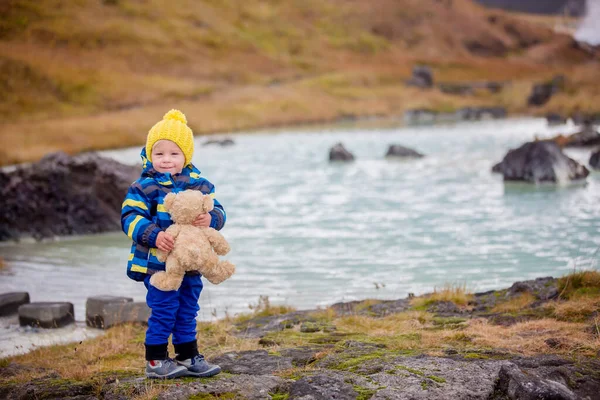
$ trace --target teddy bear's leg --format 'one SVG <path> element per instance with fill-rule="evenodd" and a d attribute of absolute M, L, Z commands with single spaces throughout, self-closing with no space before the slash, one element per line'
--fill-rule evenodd
<path fill-rule="evenodd" d="M 230 245 L 226 240 L 221 233 L 212 228 L 208 228 L 204 231 L 207 237 L 217 255 L 226 255 L 230 250 Z"/>
<path fill-rule="evenodd" d="M 182 271 L 177 260 L 172 257 L 167 259 L 166 266 L 166 271 L 157 272 L 151 276 L 150 280 L 150 284 L 162 291 L 167 291 L 178 290 L 182 282 L 185 271 Z"/>
<path fill-rule="evenodd" d="M 212 270 L 211 268 L 211 273 L 206 277 L 210 282 L 214 284 L 218 284 L 222 282 L 232 276 L 235 271 L 235 265 L 228 261 L 220 261 Z"/>

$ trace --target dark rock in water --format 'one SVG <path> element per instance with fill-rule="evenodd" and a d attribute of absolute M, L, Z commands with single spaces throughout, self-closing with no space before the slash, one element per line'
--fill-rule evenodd
<path fill-rule="evenodd" d="M 600 133 L 591 125 L 586 125 L 582 131 L 571 135 L 566 138 L 566 143 L 564 143 L 564 147 L 577 147 L 594 146 L 600 144 Z"/>
<path fill-rule="evenodd" d="M 354 155 L 347 150 L 343 145 L 342 143 L 338 143 L 330 149 L 329 156 L 329 160 L 332 161 L 353 161 L 354 159 Z"/>
<path fill-rule="evenodd" d="M 600 149 L 592 154 L 589 161 L 589 165 L 594 169 L 596 170 L 600 170 Z"/>
<path fill-rule="evenodd" d="M 421 88 L 432 88 L 434 80 L 433 78 L 433 74 L 431 70 L 428 66 L 414 66 L 412 73 L 412 77 L 406 83 L 410 86 L 415 86 Z"/>
<path fill-rule="evenodd" d="M 31 236 L 39 240 L 52 236 L 83 234 L 120 230 L 120 212 L 122 203 L 129 186 L 140 175 L 140 167 L 129 166 L 93 153 L 84 154 L 72 157 L 64 153 L 52 153 L 36 164 L 20 167 L 11 172 L 0 171 L 0 187 L 3 204 L 0 208 L 0 240 L 17 240 L 22 236 Z"/>
<path fill-rule="evenodd" d="M 550 125 L 561 125 L 566 123 L 567 119 L 563 116 L 557 113 L 548 113 L 546 116 L 546 120 L 549 126 Z"/>
<path fill-rule="evenodd" d="M 529 142 L 523 145 L 519 149 L 510 150 L 503 160 L 492 168 L 492 172 L 502 173 L 505 181 L 523 181 L 533 183 L 551 182 L 556 183 L 562 180 L 572 181 L 586 178 L 590 172 L 585 167 L 563 154 L 560 148 L 556 143 L 548 141 L 541 141 L 539 142 Z"/>
<path fill-rule="evenodd" d="M 228 146 L 234 145 L 235 143 L 232 139 L 228 138 L 224 139 L 210 139 L 204 142 L 202 146 L 213 145 L 219 145 L 223 147 Z"/>
<path fill-rule="evenodd" d="M 420 158 L 424 157 L 424 155 L 412 149 L 399 145 L 390 145 L 386 154 L 385 157 L 407 157 Z"/>

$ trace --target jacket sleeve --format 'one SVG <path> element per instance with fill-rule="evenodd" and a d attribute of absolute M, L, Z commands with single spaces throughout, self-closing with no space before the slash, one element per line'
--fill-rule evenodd
<path fill-rule="evenodd" d="M 123 232 L 135 242 L 150 248 L 156 247 L 156 236 L 162 231 L 157 225 L 153 223 L 150 209 L 151 204 L 140 183 L 136 181 L 129 188 L 122 206 L 121 215 L 121 224 Z"/>

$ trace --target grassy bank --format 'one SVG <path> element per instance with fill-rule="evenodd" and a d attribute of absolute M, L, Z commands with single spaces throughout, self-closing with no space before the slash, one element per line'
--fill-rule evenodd
<path fill-rule="evenodd" d="M 300 123 L 330 121 L 349 116 L 400 116 L 406 109 L 423 107 L 449 112 L 464 106 L 503 105 L 511 113 L 540 115 L 546 112 L 599 111 L 600 85 L 597 79 L 598 55 L 575 45 L 568 35 L 554 33 L 539 19 L 486 10 L 467 0 L 457 0 L 446 5 L 426 1 L 289 1 L 181 1 L 174 7 L 166 0 L 139 2 L 123 0 L 80 2 L 9 0 L 0 7 L 0 73 L 4 78 L 0 84 L 0 137 L 4 145 L 0 152 L 1 164 L 37 160 L 49 151 L 62 150 L 70 153 L 143 144 L 148 128 L 172 107 L 183 109 L 197 135 Z M 490 81 L 511 82 L 500 93 L 480 91 L 464 96 L 446 94 L 437 89 L 422 90 L 404 85 L 415 64 L 430 64 L 436 81 L 448 83 Z M 567 85 L 542 108 L 529 108 L 525 102 L 533 84 L 551 79 L 559 73 L 567 77 Z"/>
<path fill-rule="evenodd" d="M 285 349 L 319 343 L 333 343 L 315 355 L 316 360 L 304 366 L 278 372 L 279 376 L 296 379 L 311 372 L 320 359 L 332 353 L 343 351 L 343 343 L 354 340 L 385 346 L 385 352 L 442 356 L 450 351 L 467 359 L 504 358 L 550 354 L 555 354 L 567 359 L 596 358 L 600 351 L 600 319 L 597 313 L 600 306 L 600 274 L 596 271 L 579 271 L 560 278 L 556 284 L 559 295 L 556 299 L 543 302 L 536 301 L 537 292 L 507 297 L 507 290 L 497 291 L 490 295 L 495 304 L 479 316 L 469 316 L 468 311 L 473 308 L 474 295 L 466 291 L 464 287 L 446 287 L 424 296 L 413 298 L 408 310 L 379 317 L 364 312 L 382 301 L 368 300 L 354 304 L 352 313 L 341 313 L 339 309 L 329 308 L 314 311 L 309 317 L 315 325 L 329 328 L 310 333 L 298 326 L 268 333 L 261 339 L 244 338 L 233 334 L 272 315 L 286 314 L 294 310 L 286 307 L 272 306 L 266 298 L 261 298 L 250 314 L 208 323 L 198 323 L 198 344 L 207 358 L 234 351 L 266 349 L 274 355 Z M 55 384 L 91 384 L 99 394 L 103 386 L 143 375 L 145 326 L 127 325 L 109 329 L 106 335 L 80 343 L 40 348 L 27 354 L 0 360 L 3 368 L 19 366 L 14 374 L 3 374 L 0 378 L 0 385 L 15 385 L 50 377 Z M 171 384 L 148 381 L 143 392 L 128 393 L 131 397 L 152 399 Z M 430 307 L 450 303 L 467 313 L 461 317 L 441 317 Z M 344 370 L 362 361 L 349 359 L 336 368 Z M 497 320 L 509 317 L 518 322 L 507 324 L 493 323 L 491 317 Z M 186 378 L 175 382 L 189 382 Z"/>

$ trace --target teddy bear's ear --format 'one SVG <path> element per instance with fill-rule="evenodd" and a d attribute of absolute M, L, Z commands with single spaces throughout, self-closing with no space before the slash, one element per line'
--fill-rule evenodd
<path fill-rule="evenodd" d="M 214 207 L 214 203 L 213 199 L 211 195 L 205 195 L 203 201 L 203 207 L 204 211 L 208 213 L 208 212 L 212 211 Z"/>
<path fill-rule="evenodd" d="M 174 202 L 176 198 L 176 194 L 174 193 L 170 193 L 166 195 L 164 199 L 164 205 L 167 212 L 169 212 L 172 207 Z"/>

